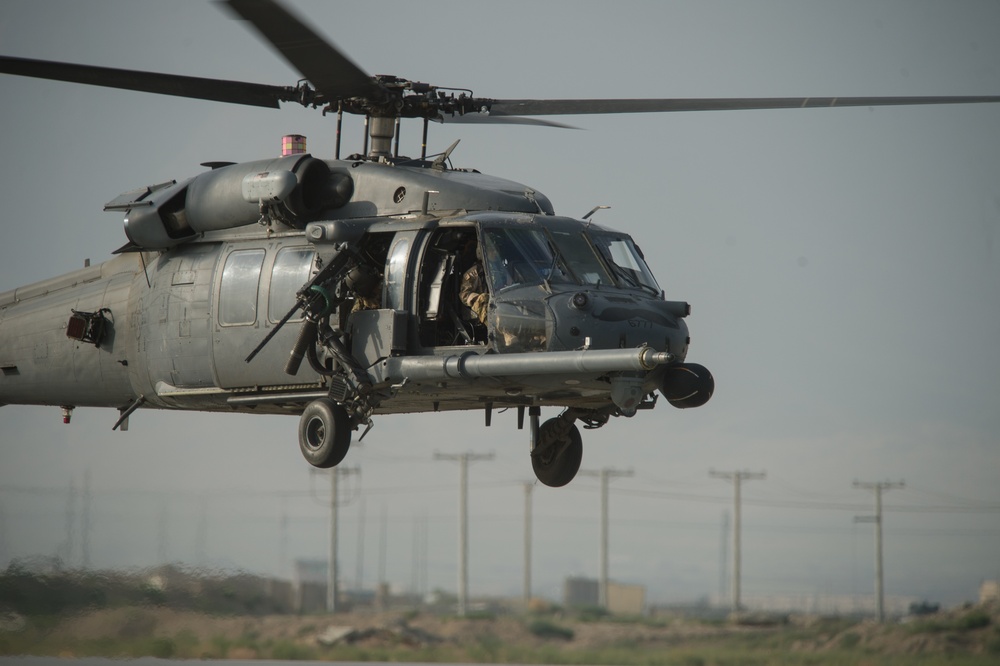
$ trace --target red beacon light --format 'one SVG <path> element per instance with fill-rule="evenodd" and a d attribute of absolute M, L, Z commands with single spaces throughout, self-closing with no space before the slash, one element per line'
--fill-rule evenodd
<path fill-rule="evenodd" d="M 300 154 L 304 154 L 307 152 L 306 145 L 306 138 L 304 135 L 293 134 L 283 136 L 282 141 L 282 157 L 286 156 Z"/>

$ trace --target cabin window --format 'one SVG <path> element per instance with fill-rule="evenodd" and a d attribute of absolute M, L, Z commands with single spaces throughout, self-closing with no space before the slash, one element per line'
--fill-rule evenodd
<path fill-rule="evenodd" d="M 261 269 L 265 253 L 263 249 L 233 251 L 228 255 L 222 274 L 219 301 L 219 320 L 221 325 L 247 325 L 255 323 L 257 310 L 257 296 Z"/>
<path fill-rule="evenodd" d="M 315 253 L 314 249 L 307 247 L 287 247 L 279 250 L 276 256 L 271 274 L 268 297 L 268 318 L 272 323 L 280 321 L 296 303 L 296 294 L 309 279 Z M 288 321 L 301 321 L 303 316 L 299 316 Z"/>

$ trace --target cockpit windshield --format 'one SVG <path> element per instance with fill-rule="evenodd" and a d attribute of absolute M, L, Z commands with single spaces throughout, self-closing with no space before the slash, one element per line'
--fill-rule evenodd
<path fill-rule="evenodd" d="M 510 287 L 539 284 L 573 284 L 597 287 L 605 285 L 644 290 L 658 296 L 661 292 L 641 253 L 629 237 L 623 234 L 593 229 L 543 229 L 536 227 L 504 227 L 483 228 L 483 253 L 494 294 Z"/>
<path fill-rule="evenodd" d="M 510 286 L 538 284 L 545 282 L 554 283 L 571 283 L 575 281 L 560 257 L 555 251 L 546 233 L 541 229 L 501 227 L 484 230 L 484 254 L 494 291 L 498 292 Z"/>

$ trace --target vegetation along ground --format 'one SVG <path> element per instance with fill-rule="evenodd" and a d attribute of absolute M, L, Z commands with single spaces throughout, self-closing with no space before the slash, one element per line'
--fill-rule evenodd
<path fill-rule="evenodd" d="M 601 612 L 571 612 L 546 603 L 535 604 L 532 612 L 480 612 L 464 618 L 430 610 L 357 611 L 332 615 L 275 613 L 259 600 L 249 603 L 223 591 L 179 603 L 151 589 L 131 591 L 106 580 L 101 588 L 54 586 L 46 578 L 8 572 L 0 576 L 0 655 L 25 655 L 261 659 L 450 662 L 711 666 L 754 664 L 981 665 L 1000 663 L 1000 604 L 972 605 L 881 625 L 870 620 L 811 616 L 769 617 L 762 621 L 701 620 L 683 616 L 618 618 Z"/>

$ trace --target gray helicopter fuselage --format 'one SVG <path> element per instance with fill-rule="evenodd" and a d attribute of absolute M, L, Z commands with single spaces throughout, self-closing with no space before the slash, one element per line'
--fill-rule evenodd
<path fill-rule="evenodd" d="M 358 237 L 375 272 L 382 273 L 376 307 L 351 311 L 349 299 L 337 313 L 352 354 L 368 369 L 377 388 L 391 389 L 393 397 L 379 405 L 378 413 L 480 408 L 486 403 L 595 406 L 609 403 L 608 371 L 602 366 L 590 371 L 569 354 L 575 350 L 618 350 L 616 358 L 644 346 L 670 353 L 673 361 L 683 361 L 687 351 L 686 304 L 666 301 L 650 277 L 616 276 L 597 246 L 642 264 L 629 237 L 583 221 L 555 216 L 546 197 L 522 185 L 475 172 L 352 161 L 319 161 L 306 156 L 224 167 L 185 181 L 124 194 L 108 206 L 126 211 L 127 251 L 99 265 L 0 294 L 0 403 L 125 407 L 138 401 L 148 407 L 211 410 L 298 413 L 307 399 L 329 393 L 328 380 L 309 366 L 290 376 L 283 368 L 304 317 L 299 314 L 280 327 L 302 284 Z M 267 208 L 231 193 L 246 176 L 305 164 L 329 174 L 319 188 L 349 182 L 349 198 L 298 229 L 275 222 L 257 224 Z M 470 261 L 469 242 L 485 246 L 490 298 L 489 321 L 476 323 L 457 301 L 459 282 Z M 645 393 L 656 388 L 656 369 L 634 355 L 613 366 L 643 379 Z M 488 372 L 454 371 L 463 358 L 486 353 L 510 360 Z M 70 336 L 75 311 L 104 326 L 97 342 Z M 258 342 L 280 328 L 252 362 L 244 362 Z M 189 225 L 181 234 L 166 222 L 166 212 Z M 559 352 L 543 367 L 536 352 Z"/>

